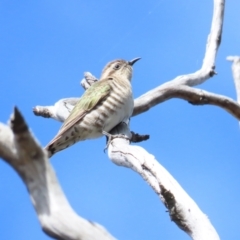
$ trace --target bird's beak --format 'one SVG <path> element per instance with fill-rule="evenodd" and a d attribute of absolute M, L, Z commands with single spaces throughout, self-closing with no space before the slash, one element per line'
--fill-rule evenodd
<path fill-rule="evenodd" d="M 135 58 L 127 63 L 129 63 L 129 65 L 133 66 L 135 62 L 136 62 L 142 58 L 139 57 L 137 58 Z"/>

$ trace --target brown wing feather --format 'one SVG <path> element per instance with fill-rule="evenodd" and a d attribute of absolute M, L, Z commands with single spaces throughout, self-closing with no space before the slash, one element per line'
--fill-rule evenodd
<path fill-rule="evenodd" d="M 48 148 L 62 137 L 62 135 L 78 122 L 101 101 L 103 100 L 109 95 L 110 91 L 109 79 L 105 79 L 97 82 L 90 87 L 83 95 L 73 109 L 68 117 L 63 124 L 58 133 L 46 147 L 46 149 Z"/>
<path fill-rule="evenodd" d="M 45 147 L 46 149 L 60 139 L 65 132 L 69 130 L 72 126 L 82 119 L 86 114 L 88 112 L 84 111 L 86 112 L 82 113 L 82 115 L 79 115 L 78 118 L 73 119 L 65 125 L 64 126 L 66 127 L 62 128 L 64 127 L 62 126 L 57 134 L 47 146 Z"/>

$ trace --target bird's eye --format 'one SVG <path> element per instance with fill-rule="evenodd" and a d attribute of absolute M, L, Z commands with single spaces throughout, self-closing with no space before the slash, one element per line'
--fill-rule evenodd
<path fill-rule="evenodd" d="M 114 67 L 115 70 L 118 70 L 120 68 L 120 64 L 116 64 Z"/>

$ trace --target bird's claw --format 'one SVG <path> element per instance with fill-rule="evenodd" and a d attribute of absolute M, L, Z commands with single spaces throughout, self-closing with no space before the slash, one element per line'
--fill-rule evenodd
<path fill-rule="evenodd" d="M 129 137 L 126 137 L 128 136 L 122 134 L 114 135 L 111 134 L 106 132 L 106 131 L 103 130 L 102 133 L 104 135 L 107 137 L 107 144 L 105 148 L 104 149 L 104 154 L 105 152 L 108 148 L 111 142 L 114 138 L 123 138 L 129 141 L 130 141 Z"/>
<path fill-rule="evenodd" d="M 107 138 L 107 144 L 104 149 L 104 154 L 108 148 L 111 141 L 113 139 L 113 135 L 112 135 L 107 132 L 103 130 L 102 129 L 102 134 L 106 136 Z"/>

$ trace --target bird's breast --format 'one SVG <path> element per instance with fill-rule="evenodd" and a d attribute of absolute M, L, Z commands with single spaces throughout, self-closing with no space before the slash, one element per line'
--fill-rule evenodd
<path fill-rule="evenodd" d="M 122 84 L 117 83 L 113 81 L 111 83 L 111 90 L 109 95 L 103 100 L 93 109 L 88 113 L 85 116 L 83 120 L 80 124 L 82 129 L 86 129 L 88 132 L 88 138 L 96 138 L 102 135 L 102 130 L 108 132 L 117 125 L 121 122 L 131 117 L 133 110 L 133 104 L 134 106 L 131 87 L 130 83 Z"/>

